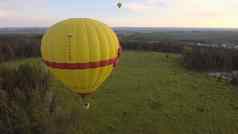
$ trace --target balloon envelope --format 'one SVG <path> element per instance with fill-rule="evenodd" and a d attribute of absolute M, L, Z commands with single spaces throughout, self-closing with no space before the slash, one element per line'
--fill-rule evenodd
<path fill-rule="evenodd" d="M 67 86 L 74 91 L 80 94 L 89 94 L 95 91 L 111 73 L 118 59 L 120 48 L 119 42 L 117 37 L 115 33 L 109 27 L 102 23 L 95 20 L 89 19 L 69 19 L 56 24 L 50 28 L 44 36 L 42 40 L 41 51 L 43 60 L 55 77 L 63 82 Z"/>

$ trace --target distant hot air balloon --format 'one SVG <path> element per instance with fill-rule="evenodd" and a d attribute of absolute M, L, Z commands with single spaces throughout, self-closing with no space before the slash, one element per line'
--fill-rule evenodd
<path fill-rule="evenodd" d="M 121 8 L 122 7 L 122 3 L 120 2 L 118 2 L 117 5 L 118 8 Z"/>
<path fill-rule="evenodd" d="M 95 20 L 83 18 L 69 19 L 58 23 L 51 27 L 48 31 L 44 36 L 42 40 L 41 50 L 42 58 L 44 62 L 55 77 L 60 80 L 73 91 L 82 96 L 91 94 L 96 91 L 98 87 L 102 84 L 111 73 L 118 60 L 120 53 L 120 48 L 119 41 L 115 33 L 106 25 L 102 23 Z"/>

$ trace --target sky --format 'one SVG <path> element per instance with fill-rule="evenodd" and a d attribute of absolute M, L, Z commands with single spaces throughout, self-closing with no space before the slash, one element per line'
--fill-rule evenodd
<path fill-rule="evenodd" d="M 238 0 L 4 0 L 0 0 L 0 27 L 48 27 L 62 20 L 70 18 L 92 18 L 103 22 L 111 26 L 156 27 L 208 27 L 215 28 L 238 28 Z M 120 1 L 123 5 L 121 9 L 117 8 L 115 4 Z"/>

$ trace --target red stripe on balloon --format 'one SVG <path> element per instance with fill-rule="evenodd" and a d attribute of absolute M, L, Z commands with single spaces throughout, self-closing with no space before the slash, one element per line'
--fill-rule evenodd
<path fill-rule="evenodd" d="M 62 63 L 52 62 L 45 60 L 43 60 L 46 65 L 52 68 L 61 69 L 92 69 L 106 66 L 110 65 L 114 65 L 115 66 L 117 64 L 118 58 L 114 58 L 112 59 L 99 61 L 97 62 L 79 63 Z"/>

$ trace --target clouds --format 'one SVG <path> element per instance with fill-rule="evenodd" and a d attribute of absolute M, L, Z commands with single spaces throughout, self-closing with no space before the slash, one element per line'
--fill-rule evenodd
<path fill-rule="evenodd" d="M 224 0 L 131 0 L 126 3 L 127 5 L 127 9 L 132 12 L 138 12 L 143 13 L 152 12 L 155 14 L 159 13 L 159 11 L 161 11 L 165 10 L 173 13 L 174 14 L 198 15 L 201 16 L 212 16 L 236 14 L 238 4 L 238 0 L 228 0 L 230 1 Z"/>
<path fill-rule="evenodd" d="M 48 10 L 48 0 L 4 0 L 4 2 L 2 1 L 0 1 L 0 27 L 9 26 L 38 26 L 49 25 L 50 21 L 52 20 L 50 16 L 47 14 Z"/>
<path fill-rule="evenodd" d="M 149 12 L 153 10 L 155 10 L 159 8 L 163 8 L 166 7 L 166 3 L 160 0 L 146 0 L 142 1 L 134 1 L 126 3 L 126 7 L 129 11 L 136 12 Z"/>
<path fill-rule="evenodd" d="M 63 19 L 73 17 L 89 17 L 98 18 L 108 24 L 115 26 L 162 26 L 189 27 L 193 26 L 198 27 L 205 27 L 209 26 L 218 27 L 238 27 L 238 18 L 237 14 L 238 10 L 238 0 L 121 0 L 124 6 L 119 10 L 113 6 L 114 2 L 111 0 L 95 0 L 91 1 L 75 0 L 2 0 L 0 3 L 0 27 L 9 26 L 48 26 L 53 24 L 57 21 Z"/>
<path fill-rule="evenodd" d="M 148 26 L 165 26 L 188 27 L 238 27 L 238 24 L 234 24 L 237 22 L 238 18 L 237 14 L 238 10 L 238 0 L 131 0 L 126 3 L 129 14 L 134 14 L 138 15 L 126 23 L 133 25 L 133 20 L 137 25 Z"/>
<path fill-rule="evenodd" d="M 0 17 L 4 17 L 11 16 L 15 14 L 15 12 L 11 10 L 6 10 L 0 9 Z"/>
<path fill-rule="evenodd" d="M 19 11 L 23 10 L 27 8 L 43 8 L 47 7 L 48 0 L 3 0 L 5 1 L 0 1 L 0 8 L 4 10 L 12 10 Z"/>

